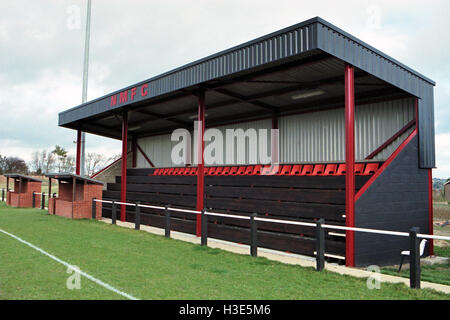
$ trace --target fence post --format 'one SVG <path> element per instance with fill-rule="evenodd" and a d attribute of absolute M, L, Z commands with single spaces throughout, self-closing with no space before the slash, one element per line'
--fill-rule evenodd
<path fill-rule="evenodd" d="M 325 250 L 325 234 L 324 229 L 322 226 L 324 223 L 324 219 L 319 219 L 316 223 L 316 270 L 321 272 L 324 268 L 325 262 L 324 254 Z"/>
<path fill-rule="evenodd" d="M 256 257 L 257 255 L 258 240 L 257 237 L 257 222 L 254 218 L 258 215 L 256 213 L 252 213 L 250 217 L 251 238 L 250 241 L 250 255 Z"/>
<path fill-rule="evenodd" d="M 32 195 L 32 208 L 35 208 L 35 200 L 36 196 L 35 198 L 35 192 L 33 192 Z"/>
<path fill-rule="evenodd" d="M 135 230 L 140 230 L 140 202 L 137 202 L 135 206 Z"/>
<path fill-rule="evenodd" d="M 6 189 L 2 188 L 2 202 L 4 202 L 5 194 L 5 190 Z"/>
<path fill-rule="evenodd" d="M 117 219 L 116 210 L 116 205 L 114 199 L 112 202 L 112 224 L 116 224 L 116 217 Z"/>
<path fill-rule="evenodd" d="M 207 245 L 207 231 L 208 217 L 206 213 L 205 215 L 205 210 L 204 208 L 201 212 L 201 246 L 203 246 Z"/>
<path fill-rule="evenodd" d="M 45 208 L 45 192 L 41 193 L 41 210 L 44 210 Z"/>
<path fill-rule="evenodd" d="M 166 238 L 170 238 L 171 226 L 171 217 L 169 209 L 168 211 L 169 205 L 166 205 L 165 208 L 165 236 Z"/>
<path fill-rule="evenodd" d="M 96 199 L 95 196 L 92 200 L 92 219 L 96 219 Z"/>
<path fill-rule="evenodd" d="M 420 250 L 419 239 L 416 237 L 420 230 L 416 226 L 410 229 L 409 235 L 410 253 L 410 287 L 420 289 L 420 279 L 421 275 L 420 264 Z"/>

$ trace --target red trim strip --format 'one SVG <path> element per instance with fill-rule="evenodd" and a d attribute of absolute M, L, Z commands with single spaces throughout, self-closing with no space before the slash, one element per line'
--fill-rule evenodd
<path fill-rule="evenodd" d="M 355 194 L 355 176 L 354 172 L 355 162 L 355 105 L 354 82 L 354 67 L 348 64 L 345 64 L 345 128 L 346 150 L 346 154 L 345 158 L 346 162 L 346 212 L 346 227 L 354 227 Z M 346 265 L 352 267 L 355 265 L 354 260 L 354 231 L 346 231 Z"/>
<path fill-rule="evenodd" d="M 368 160 L 372 159 L 379 153 L 383 150 L 404 133 L 413 126 L 416 125 L 416 119 L 414 119 L 409 122 L 402 128 L 390 138 L 374 151 L 368 156 L 364 159 Z"/>
<path fill-rule="evenodd" d="M 417 134 L 417 129 L 414 129 L 414 130 L 400 145 L 383 164 L 376 172 L 358 192 L 355 197 L 355 201 L 357 201 L 362 195 L 378 177 L 390 164 L 398 155 L 404 148 Z"/>
<path fill-rule="evenodd" d="M 122 158 L 119 158 L 115 160 L 105 167 L 92 175 L 90 178 L 94 178 L 95 177 L 109 168 L 118 162 L 122 160 Z M 130 153 L 129 151 L 128 154 Z"/>
<path fill-rule="evenodd" d="M 137 148 L 141 153 L 145 159 L 151 166 L 151 167 L 155 167 L 151 160 L 148 157 L 141 147 L 140 147 L 138 143 L 136 141 L 136 146 Z"/>
<path fill-rule="evenodd" d="M 204 143 L 205 119 L 205 93 L 204 89 L 201 89 L 198 99 L 198 121 L 200 121 L 198 129 L 197 140 L 197 163 L 198 161 L 197 170 L 197 204 L 196 208 L 199 212 L 204 209 L 204 163 L 203 159 L 204 149 Z M 196 234 L 199 238 L 201 235 L 201 215 L 197 213 L 196 226 Z"/>
<path fill-rule="evenodd" d="M 428 173 L 429 187 L 429 234 L 433 235 L 434 234 L 433 229 L 433 198 L 432 194 L 433 190 L 432 185 L 433 185 L 432 178 L 432 169 L 428 169 L 429 175 Z M 430 253 L 430 255 L 434 255 L 434 244 L 433 239 L 428 239 L 429 243 Z"/>

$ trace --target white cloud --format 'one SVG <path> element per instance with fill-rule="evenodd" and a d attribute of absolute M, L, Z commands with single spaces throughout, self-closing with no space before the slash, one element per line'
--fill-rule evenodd
<path fill-rule="evenodd" d="M 436 162 L 437 169 L 433 169 L 433 176 L 441 178 L 450 178 L 450 132 L 445 133 L 436 134 L 436 153 L 437 157 Z"/>
<path fill-rule="evenodd" d="M 447 34 L 450 29 L 450 21 L 446 16 L 450 8 L 447 0 L 427 2 L 417 0 L 403 1 L 384 0 L 375 2 L 367 0 L 302 2 L 297 0 L 221 1 L 200 0 L 194 1 L 175 0 L 170 2 L 135 0 L 124 4 L 124 0 L 97 0 L 92 2 L 91 46 L 88 96 L 90 100 L 122 87 L 142 80 L 219 51 L 313 17 L 319 16 L 438 82 L 435 90 L 436 130 L 436 148 L 438 167 L 434 174 L 450 176 L 450 157 L 448 153 L 450 136 L 450 91 L 448 53 L 450 46 Z M 17 154 L 25 157 L 34 149 L 50 148 L 56 143 L 73 150 L 74 131 L 57 127 L 57 113 L 79 104 L 81 100 L 86 0 L 44 0 L 36 1 L 16 0 L 0 2 L 0 83 L 0 118 L 8 124 L 0 127 L 0 154 Z M 120 143 L 109 139 L 88 135 L 87 150 L 98 150 L 106 154 L 120 153 Z M 73 6 L 81 8 L 81 28 L 68 28 L 68 21 L 74 18 Z"/>

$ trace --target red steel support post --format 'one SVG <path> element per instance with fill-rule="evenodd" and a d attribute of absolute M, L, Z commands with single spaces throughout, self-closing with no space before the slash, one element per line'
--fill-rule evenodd
<path fill-rule="evenodd" d="M 355 227 L 354 215 L 355 211 L 355 178 L 354 174 L 355 156 L 355 111 L 354 88 L 354 67 L 346 63 L 345 68 L 345 120 L 346 158 L 345 156 L 346 164 L 346 227 Z M 354 231 L 346 231 L 346 266 L 354 266 Z"/>
<path fill-rule="evenodd" d="M 125 110 L 123 114 L 122 125 L 122 152 L 121 175 L 121 202 L 126 203 L 126 195 L 127 173 L 127 149 L 128 118 L 128 114 Z M 121 210 L 120 219 L 123 223 L 126 219 L 126 205 L 121 205 Z"/>
<path fill-rule="evenodd" d="M 205 118 L 205 93 L 204 89 L 200 89 L 198 105 L 198 121 L 199 121 L 197 130 L 197 158 L 198 162 L 197 167 L 197 203 L 196 210 L 200 211 L 204 209 L 204 161 L 203 157 L 204 151 L 204 144 Z M 199 238 L 201 235 L 201 215 L 198 213 L 196 223 L 196 234 Z"/>
<path fill-rule="evenodd" d="M 78 175 L 80 175 L 80 169 L 81 165 L 80 161 L 81 153 L 81 137 L 82 133 L 81 130 L 77 130 L 77 139 L 76 144 L 77 142 L 76 149 L 76 172 L 74 172 Z"/>

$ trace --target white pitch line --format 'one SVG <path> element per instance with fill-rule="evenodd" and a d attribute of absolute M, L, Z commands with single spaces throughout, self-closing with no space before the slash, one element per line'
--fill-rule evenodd
<path fill-rule="evenodd" d="M 2 229 L 0 229 L 0 233 L 1 232 L 38 251 L 52 259 L 67 267 L 75 270 L 73 266 L 68 263 L 64 261 L 36 246 Z M 79 274 L 96 283 L 101 286 L 126 298 L 132 300 L 140 300 L 133 296 L 121 291 L 102 281 L 80 270 L 79 269 Z"/>

